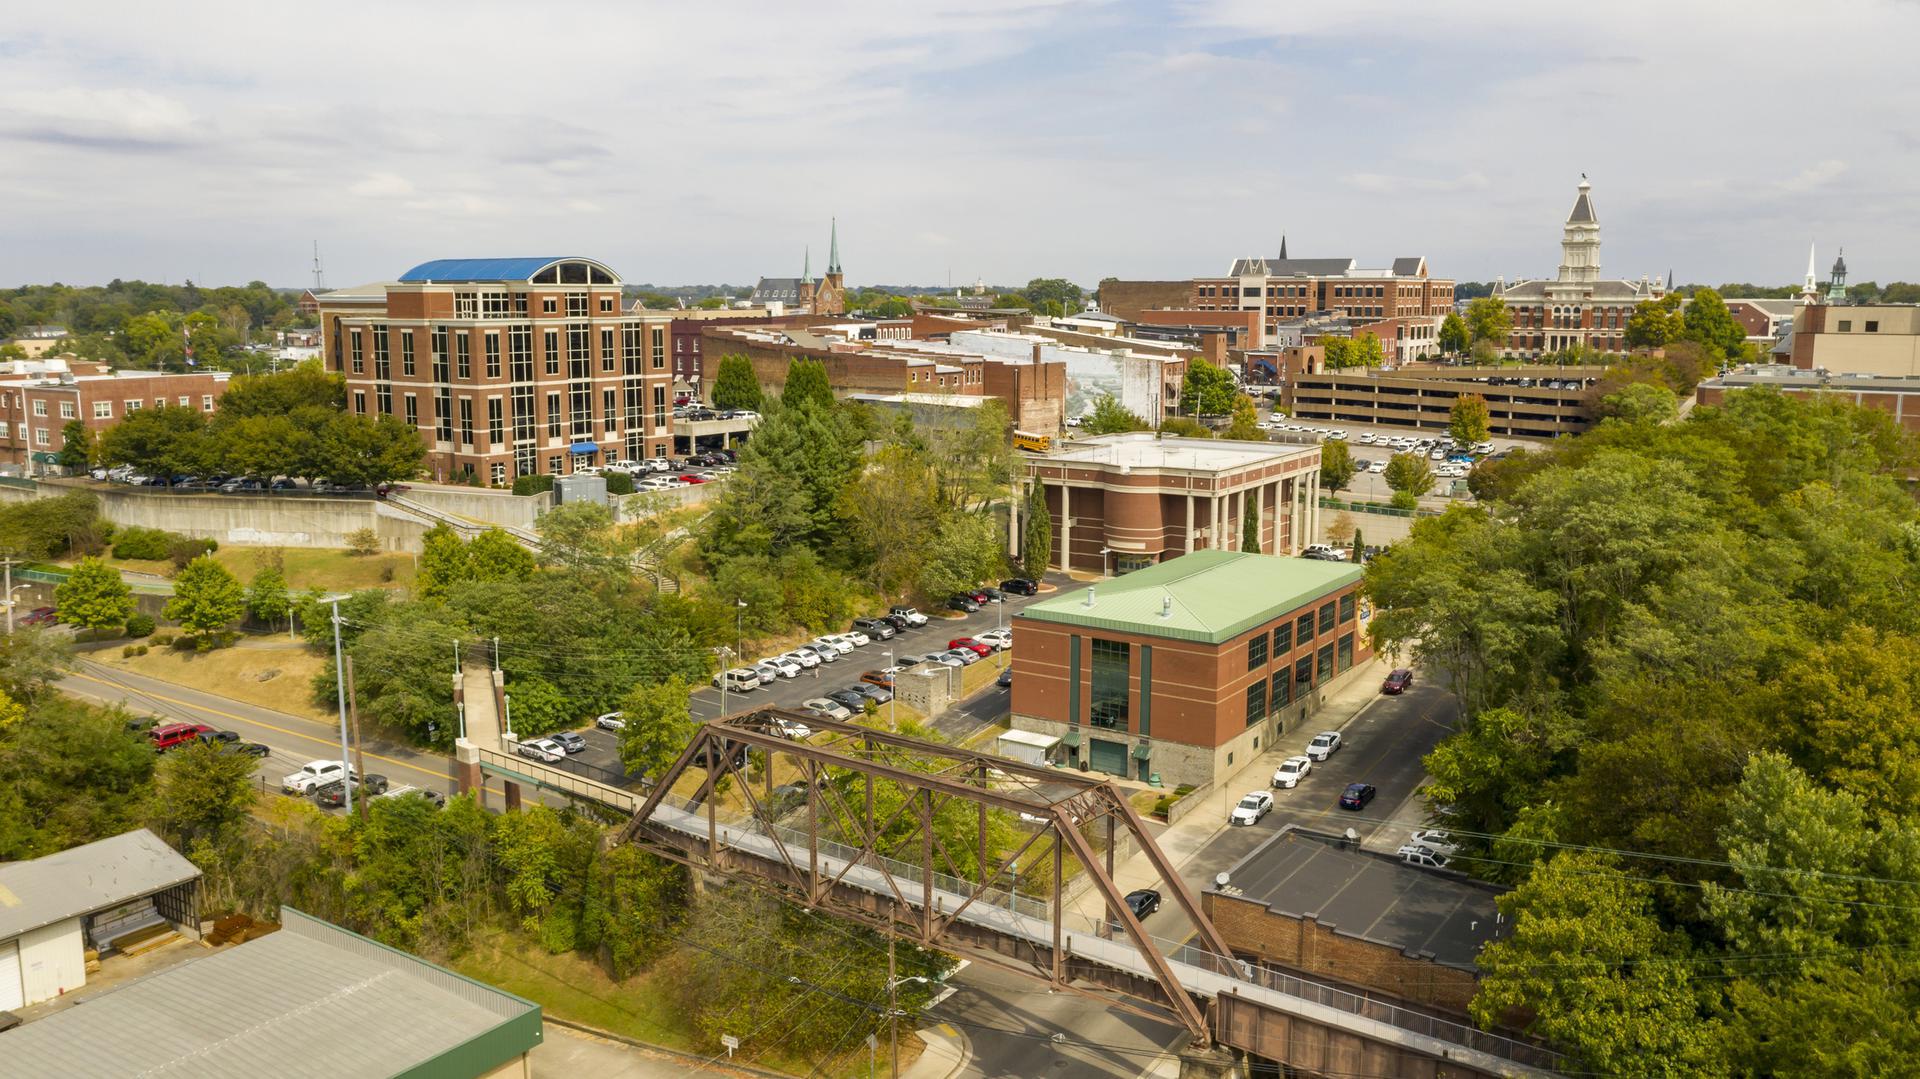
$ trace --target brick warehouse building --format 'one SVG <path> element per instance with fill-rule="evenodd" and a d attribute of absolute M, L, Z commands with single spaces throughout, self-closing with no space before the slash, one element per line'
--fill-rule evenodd
<path fill-rule="evenodd" d="M 1199 549 L 1239 548 L 1245 514 L 1259 515 L 1261 551 L 1291 555 L 1318 539 L 1319 446 L 1164 437 L 1147 431 L 1075 440 L 1053 453 L 1023 457 L 1027 483 L 1041 485 L 1053 526 L 1054 545 L 1047 561 L 1050 568 L 1126 574 Z"/>
<path fill-rule="evenodd" d="M 114 370 L 103 364 L 74 360 L 69 370 L 0 377 L 0 460 L 38 474 L 53 468 L 64 443 L 63 428 L 78 418 L 96 435 L 132 411 L 143 408 L 169 406 L 192 408 L 211 415 L 228 384 L 229 372 L 167 373 L 137 370 Z"/>
<path fill-rule="evenodd" d="M 1359 594 L 1364 573 L 1357 565 L 1205 549 L 1030 605 L 1014 617 L 1012 727 L 1062 739 L 1067 764 L 1146 780 L 1157 773 L 1166 786 L 1224 781 L 1253 761 L 1275 736 L 1304 722 L 1335 682 L 1371 657 Z"/>
<path fill-rule="evenodd" d="M 345 374 L 350 411 L 396 415 L 419 430 L 428 450 L 425 467 L 439 480 L 471 472 L 483 482 L 503 485 L 517 475 L 565 473 L 589 464 L 663 456 L 670 453 L 672 413 L 668 339 L 673 313 L 624 313 L 619 275 L 602 263 L 582 258 L 442 259 L 421 264 L 391 282 L 329 292 L 318 297 L 327 368 Z"/>

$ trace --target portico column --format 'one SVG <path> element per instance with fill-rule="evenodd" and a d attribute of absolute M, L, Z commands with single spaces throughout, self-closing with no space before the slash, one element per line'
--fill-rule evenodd
<path fill-rule="evenodd" d="M 1070 556 L 1071 522 L 1069 499 L 1071 489 L 1064 483 L 1059 487 L 1062 493 L 1061 500 L 1061 564 L 1059 568 L 1063 571 L 1069 571 L 1071 567 Z"/>
<path fill-rule="evenodd" d="M 1210 546 L 1214 549 L 1225 549 L 1221 538 L 1225 534 L 1227 515 L 1227 495 L 1223 492 L 1217 492 L 1214 497 L 1214 524 Z"/>
<path fill-rule="evenodd" d="M 1316 468 L 1310 472 L 1307 493 L 1309 512 L 1309 543 L 1317 543 L 1321 540 L 1319 499 L 1318 492 L 1320 485 L 1320 470 Z"/>
<path fill-rule="evenodd" d="M 1195 499 L 1190 489 L 1186 496 L 1186 528 L 1184 548 L 1186 553 L 1191 553 L 1195 548 L 1194 530 L 1195 526 Z"/>
<path fill-rule="evenodd" d="M 1255 549 L 1257 553 L 1266 553 L 1264 531 L 1265 526 L 1264 517 L 1265 502 L 1264 497 L 1265 485 L 1253 488 L 1254 502 L 1254 511 L 1256 520 Z"/>

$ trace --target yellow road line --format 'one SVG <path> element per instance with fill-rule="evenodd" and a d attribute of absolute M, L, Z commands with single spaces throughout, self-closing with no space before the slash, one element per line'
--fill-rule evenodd
<path fill-rule="evenodd" d="M 122 691 L 177 705 L 189 709 L 257 726 L 290 736 L 316 742 L 337 751 L 339 742 L 282 727 L 253 718 L 228 712 L 75 671 L 67 673 L 66 677 L 82 679 Z M 406 761 L 363 750 L 364 756 L 400 767 L 411 769 L 442 780 L 450 779 L 447 771 L 437 772 Z"/>

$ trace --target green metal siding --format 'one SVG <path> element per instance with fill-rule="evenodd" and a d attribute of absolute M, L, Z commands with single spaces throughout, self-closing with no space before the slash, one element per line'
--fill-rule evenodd
<path fill-rule="evenodd" d="M 500 1025 L 413 1067 L 397 1073 L 395 1079 L 472 1079 L 486 1074 L 518 1056 L 531 1052 L 543 1039 L 542 1012 L 536 1009 L 506 1020 Z"/>
<path fill-rule="evenodd" d="M 1144 644 L 1140 650 L 1140 662 L 1138 724 L 1138 735 L 1151 736 L 1152 664 L 1153 646 Z"/>
<path fill-rule="evenodd" d="M 1082 639 L 1079 635 L 1069 635 L 1069 665 L 1068 722 L 1069 726 L 1079 725 L 1080 709 L 1080 700 L 1081 666 L 1080 659 Z"/>

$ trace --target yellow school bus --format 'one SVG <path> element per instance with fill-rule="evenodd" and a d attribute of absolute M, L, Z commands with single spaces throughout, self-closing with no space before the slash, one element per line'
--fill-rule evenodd
<path fill-rule="evenodd" d="M 1014 449 L 1038 453 L 1050 453 L 1051 441 L 1051 436 L 1029 433 L 1016 430 L 1012 435 L 1012 444 Z"/>

